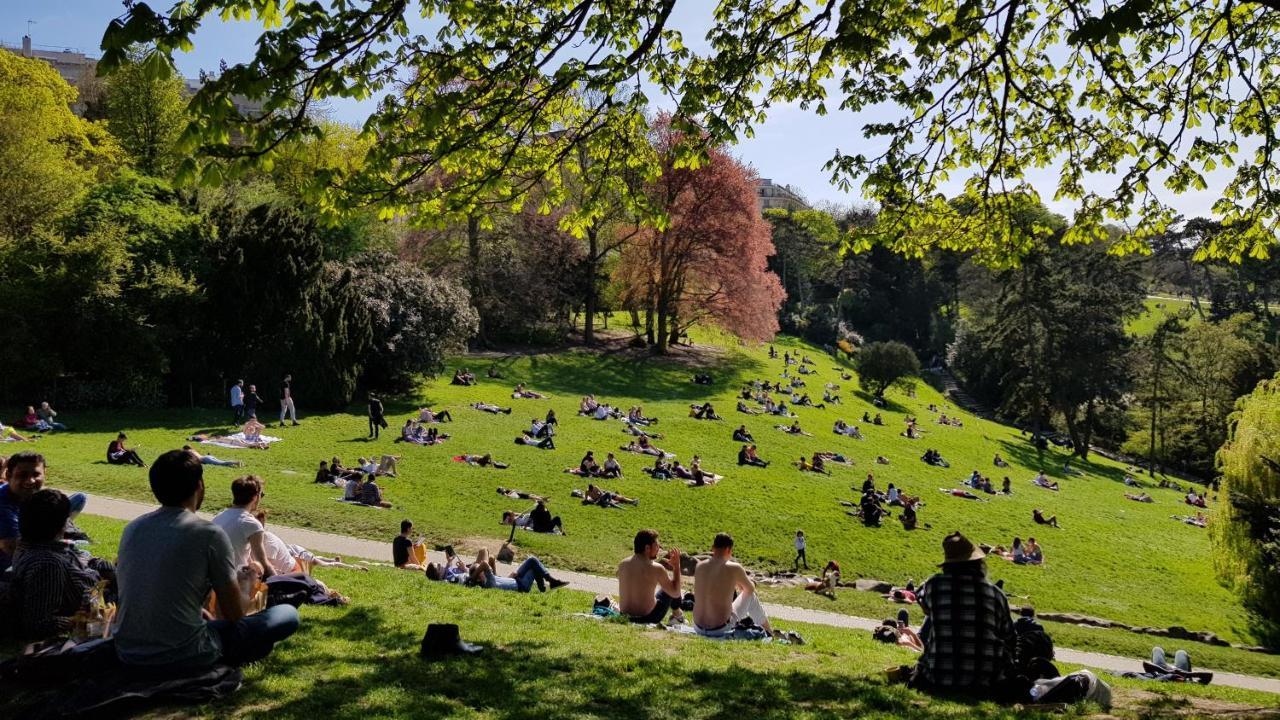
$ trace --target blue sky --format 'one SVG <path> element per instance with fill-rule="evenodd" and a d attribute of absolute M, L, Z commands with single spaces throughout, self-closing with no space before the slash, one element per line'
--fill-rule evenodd
<path fill-rule="evenodd" d="M 891 109 L 859 115 L 835 112 L 824 117 L 792 107 L 774 107 L 765 123 L 755 128 L 755 137 L 743 139 L 734 150 L 739 157 L 754 166 L 761 176 L 798 187 L 811 202 L 828 201 L 844 204 L 862 201 L 857 189 L 847 194 L 832 185 L 822 167 L 837 149 L 847 153 L 869 150 L 860 130 L 866 121 L 884 121 L 891 117 Z M 124 12 L 119 0 L 5 0 L 0 3 L 0 40 L 9 45 L 18 45 L 27 30 L 26 20 L 36 21 L 30 28 L 34 43 L 54 49 L 74 48 L 96 57 L 102 33 L 110 19 Z M 196 77 L 201 69 L 214 70 L 222 59 L 232 63 L 250 58 L 259 27 L 250 23 L 225 23 L 210 18 L 196 36 L 194 52 L 175 57 L 180 71 L 187 77 Z M 702 39 L 710 20 L 711 0 L 678 4 L 672 25 L 681 30 L 686 44 L 696 51 L 706 49 Z M 1186 216 L 1207 215 L 1216 192 L 1181 195 L 1175 205 Z M 360 123 L 370 111 L 369 103 L 343 102 L 330 106 L 334 119 L 354 124 Z M 1056 182 L 1056 173 L 1049 169 L 1032 174 L 1029 179 L 1048 199 Z M 1052 210 L 1069 213 L 1070 205 L 1048 202 Z M 169 0 L 152 0 L 156 9 L 167 9 Z M 1211 190 L 1217 188 L 1216 178 L 1209 177 Z"/>

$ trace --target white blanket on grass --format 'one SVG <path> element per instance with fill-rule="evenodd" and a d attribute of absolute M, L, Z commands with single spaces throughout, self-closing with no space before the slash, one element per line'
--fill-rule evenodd
<path fill-rule="evenodd" d="M 242 449 L 246 447 L 249 442 L 242 431 L 225 437 L 210 438 L 199 442 L 203 444 L 235 449 Z M 270 444 L 280 441 L 282 438 L 263 435 L 256 441 Z"/>

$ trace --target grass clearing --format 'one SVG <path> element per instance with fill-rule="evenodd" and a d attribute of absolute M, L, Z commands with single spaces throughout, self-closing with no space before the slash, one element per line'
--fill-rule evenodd
<path fill-rule="evenodd" d="M 477 590 L 429 582 L 416 573 L 376 567 L 368 573 L 321 569 L 318 576 L 354 599 L 348 608 L 303 608 L 302 630 L 263 662 L 246 670 L 246 687 L 224 702 L 179 710 L 182 717 L 271 717 L 280 720 L 410 718 L 623 718 L 639 720 L 662 718 L 717 719 L 749 716 L 768 718 L 1050 718 L 1040 711 L 959 703 L 933 698 L 882 682 L 884 667 L 912 662 L 913 654 L 872 641 L 867 633 L 787 623 L 807 638 L 804 646 L 717 642 L 571 616 L 590 609 L 591 595 L 569 589 L 539 595 Z M 1280 696 L 1218 687 L 1162 686 L 1106 676 L 1118 702 L 1111 716 L 1140 719 L 1204 713 L 1210 708 L 1261 712 L 1280 705 Z M 457 622 L 465 638 L 488 646 L 480 657 L 424 664 L 415 652 L 428 622 Z M 86 516 L 82 524 L 95 539 L 94 552 L 111 557 L 124 523 Z M 18 709 L 30 696 L 7 696 L 0 708 Z M 174 717 L 173 708 L 161 708 L 148 717 Z M 1087 715 L 1089 707 L 1071 708 L 1069 715 Z"/>

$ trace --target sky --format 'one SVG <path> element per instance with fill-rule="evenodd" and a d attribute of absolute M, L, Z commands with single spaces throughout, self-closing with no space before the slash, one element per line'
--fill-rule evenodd
<path fill-rule="evenodd" d="M 858 114 L 835 112 L 823 116 L 791 106 L 771 108 L 768 120 L 755 128 L 754 137 L 744 139 L 732 150 L 739 158 L 753 166 L 761 177 L 797 188 L 811 203 L 828 202 L 845 205 L 864 202 L 856 185 L 847 193 L 834 186 L 822 166 L 839 150 L 847 154 L 871 151 L 861 131 L 866 122 L 884 122 L 894 117 L 892 108 Z M 125 12 L 120 0 L 1 0 L 0 5 L 0 43 L 18 47 L 31 19 L 30 32 L 35 45 L 44 49 L 76 49 L 96 58 L 103 31 L 111 19 Z M 232 64 L 250 58 L 261 26 L 250 23 L 225 23 L 210 17 L 195 37 L 193 52 L 174 56 L 181 74 L 194 79 L 201 70 L 215 70 L 223 59 Z M 697 52 L 707 48 L 702 39 L 710 22 L 711 0 L 679 3 L 671 24 L 683 33 L 685 44 Z M 1072 205 L 1050 200 L 1058 176 L 1052 168 L 1028 173 L 1028 180 L 1039 190 L 1051 210 L 1068 215 Z M 333 119 L 359 125 L 373 109 L 373 100 L 363 102 L 339 101 L 330 104 Z M 1178 196 L 1175 206 L 1187 217 L 1209 214 L 1216 192 L 1198 192 Z M 153 0 L 153 8 L 168 9 L 169 0 Z M 1221 186 L 1210 176 L 1210 191 Z M 947 193 L 958 191 L 958 185 L 942 189 Z"/>

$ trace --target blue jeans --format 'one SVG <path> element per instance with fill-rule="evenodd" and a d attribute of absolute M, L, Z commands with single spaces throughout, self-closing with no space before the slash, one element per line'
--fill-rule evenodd
<path fill-rule="evenodd" d="M 202 464 L 214 465 L 215 466 L 233 466 L 237 465 L 237 461 L 229 460 L 222 460 L 210 455 L 203 455 L 201 459 Z"/>
<path fill-rule="evenodd" d="M 83 493 L 73 493 L 68 497 L 70 505 L 70 519 L 73 519 L 81 513 L 87 504 L 87 496 Z"/>
<path fill-rule="evenodd" d="M 515 578 L 518 592 L 530 592 L 532 585 L 536 583 L 540 592 L 546 592 L 545 581 L 551 577 L 549 572 L 537 557 L 530 556 L 517 569 Z"/>
<path fill-rule="evenodd" d="M 298 610 L 290 605 L 278 605 L 253 615 L 247 616 L 235 623 L 220 620 L 208 622 L 208 627 L 218 635 L 222 649 L 222 662 L 237 666 L 248 664 L 265 658 L 271 651 L 276 643 L 287 638 L 297 631 L 300 621 Z"/>

